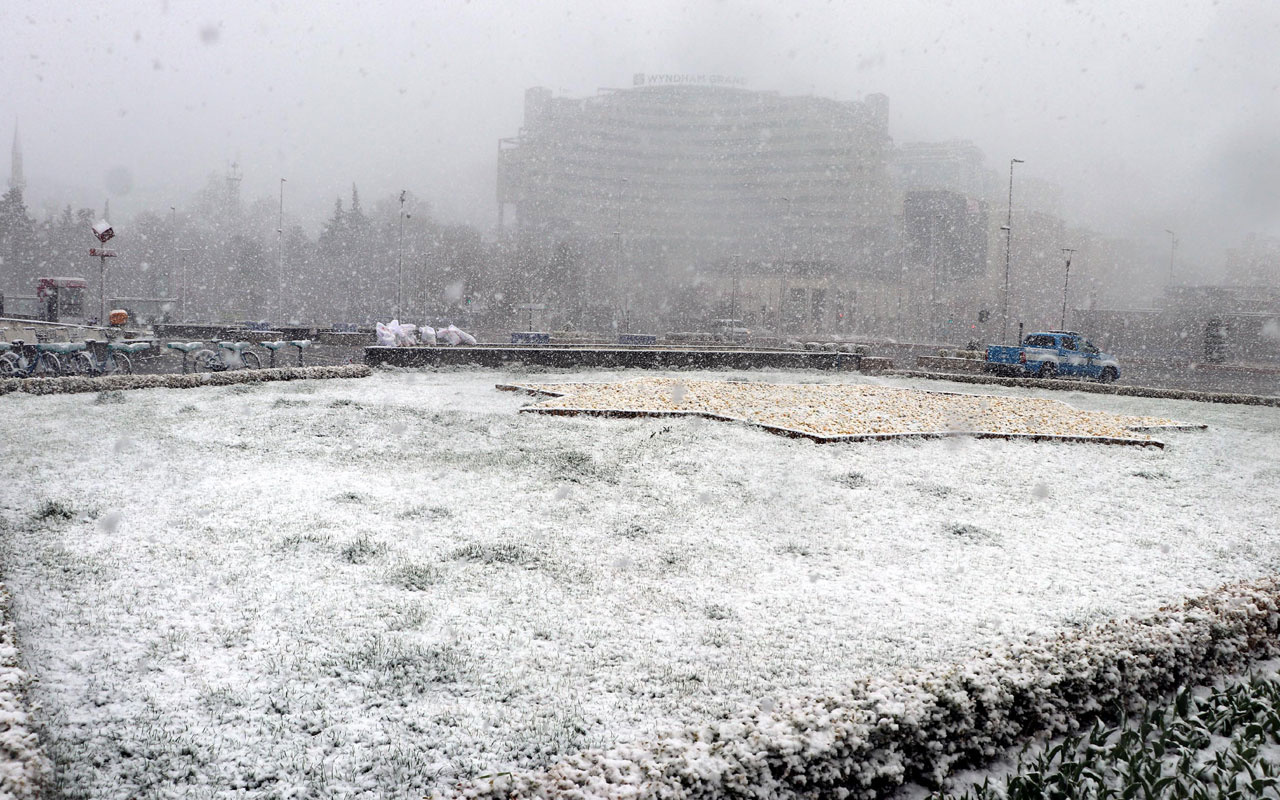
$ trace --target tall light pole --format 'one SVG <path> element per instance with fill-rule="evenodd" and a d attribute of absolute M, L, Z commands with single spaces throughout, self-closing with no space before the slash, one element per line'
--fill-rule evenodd
<path fill-rule="evenodd" d="M 739 262 L 740 256 L 736 253 L 733 257 L 733 268 L 731 290 L 730 328 L 738 327 L 736 315 L 737 305 L 737 295 L 740 265 Z M 730 330 L 730 335 L 732 338 L 734 331 Z"/>
<path fill-rule="evenodd" d="M 779 277 L 780 283 L 777 319 L 777 331 L 780 348 L 785 340 L 784 329 L 784 309 L 786 289 L 786 261 L 784 256 L 779 265 Z M 785 238 L 790 238 L 786 231 L 790 226 L 792 213 L 792 198 L 784 196 L 779 198 L 787 203 L 787 209 L 783 229 Z M 785 251 L 785 247 L 781 248 Z"/>
<path fill-rule="evenodd" d="M 405 217 L 404 208 L 407 190 L 402 190 L 399 196 L 399 229 L 396 304 L 396 319 L 400 318 L 402 314 L 402 285 L 403 263 L 403 246 L 404 224 Z"/>
<path fill-rule="evenodd" d="M 1069 248 L 1062 248 L 1062 252 L 1066 253 L 1064 279 L 1064 296 L 1061 323 L 1060 324 L 1060 330 L 1066 330 L 1065 321 L 1067 305 L 1069 276 L 1069 272 L 1072 256 L 1076 250 Z"/>
<path fill-rule="evenodd" d="M 176 218 L 176 206 L 171 206 L 171 248 L 173 248 L 175 256 L 177 253 L 177 241 Z M 171 290 L 171 286 L 173 273 L 172 265 L 167 272 L 166 286 L 164 288 L 164 294 L 166 294 Z"/>
<path fill-rule="evenodd" d="M 285 305 L 284 299 L 285 285 L 285 277 L 283 267 L 283 206 L 285 178 L 280 177 L 280 196 L 277 234 L 278 266 L 277 277 L 278 281 L 277 300 L 277 311 L 283 318 Z"/>
<path fill-rule="evenodd" d="M 1009 198 L 1007 224 L 1002 228 L 1006 233 L 1006 263 L 1004 289 L 1004 305 L 1001 343 L 1007 342 L 1007 336 L 1009 317 L 1010 263 L 1011 254 L 1012 224 L 1013 176 L 1014 164 L 1025 162 L 1020 159 L 1013 158 L 1010 162 Z"/>
<path fill-rule="evenodd" d="M 622 275 L 622 207 L 626 186 L 629 182 L 628 178 L 621 176 L 618 180 L 618 188 L 615 203 L 615 229 L 614 234 L 616 238 L 615 247 L 615 289 L 618 294 L 618 309 L 622 315 L 622 325 L 625 329 L 629 324 L 628 317 L 627 298 Z"/>
<path fill-rule="evenodd" d="M 1170 262 L 1169 283 L 1171 287 L 1173 285 L 1177 243 L 1177 238 L 1175 233 L 1171 230 L 1165 228 L 1165 232 L 1169 234 L 1171 238 L 1171 249 Z"/>
<path fill-rule="evenodd" d="M 940 245 L 939 240 L 941 225 L 944 220 L 943 214 L 933 214 L 932 229 L 930 233 L 930 257 L 932 276 L 932 286 L 930 294 L 929 322 L 930 326 L 930 338 L 936 340 L 938 336 L 938 317 L 937 312 L 939 301 L 939 273 Z"/>
<path fill-rule="evenodd" d="M 192 248 L 178 248 L 181 273 L 181 298 L 180 309 L 183 323 L 189 321 L 187 314 L 187 300 L 188 290 L 186 266 L 185 265 L 186 254 L 192 251 Z"/>

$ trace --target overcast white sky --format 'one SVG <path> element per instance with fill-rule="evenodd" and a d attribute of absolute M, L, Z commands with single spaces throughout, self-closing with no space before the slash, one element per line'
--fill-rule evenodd
<path fill-rule="evenodd" d="M 1187 253 L 1213 259 L 1248 230 L 1280 234 L 1280 2 L 1272 0 L 1088 0 L 1049 2 L 1002 0 L 827 2 L 490 2 L 183 2 L 179 0 L 8 0 L 0 5 L 0 142 L 9 143 L 15 121 L 20 124 L 30 204 L 61 203 L 99 207 L 108 195 L 117 219 L 144 208 L 183 207 L 210 174 L 241 163 L 245 198 L 277 197 L 279 177 L 287 177 L 286 210 L 313 228 L 354 181 L 368 204 L 406 188 L 432 200 L 442 218 L 489 226 L 494 220 L 494 160 L 498 138 L 518 132 L 525 88 L 539 84 L 571 96 L 628 84 L 634 72 L 710 72 L 747 77 L 749 88 L 852 98 L 883 91 L 891 100 L 891 133 L 897 141 L 969 138 L 1003 176 L 1010 157 L 1026 159 L 1025 174 L 1061 182 L 1076 220 L 1167 244 L 1166 227 L 1178 230 Z"/>

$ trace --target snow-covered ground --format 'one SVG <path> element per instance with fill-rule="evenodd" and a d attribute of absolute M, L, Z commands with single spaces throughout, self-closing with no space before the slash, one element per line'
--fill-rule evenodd
<path fill-rule="evenodd" d="M 44 714 L 61 794 L 66 797 L 199 796 L 416 796 L 462 777 L 544 764 L 560 753 L 654 734 L 673 726 L 812 692 L 835 691 L 861 677 L 956 660 L 1006 639 L 1153 608 L 1234 580 L 1272 573 L 1280 562 L 1280 409 L 888 380 L 886 384 L 989 394 L 1051 396 L 1079 407 L 1208 423 L 1209 431 L 1159 434 L 1167 449 L 969 439 L 818 445 L 739 425 L 696 419 L 599 419 L 517 414 L 530 398 L 494 390 L 495 383 L 613 380 L 639 372 L 377 372 L 372 378 L 88 395 L 0 397 L 5 568 L 20 639 Z M 863 376 L 791 373 L 698 373 L 698 378 L 872 382 Z M 51 500 L 72 513 L 42 515 Z"/>

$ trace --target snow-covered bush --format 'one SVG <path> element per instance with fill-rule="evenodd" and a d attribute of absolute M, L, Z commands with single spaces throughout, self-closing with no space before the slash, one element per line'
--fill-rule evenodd
<path fill-rule="evenodd" d="M 361 364 L 299 367 L 253 370 L 237 370 L 214 373 L 207 372 L 177 375 L 116 375 L 97 377 L 70 377 L 15 379 L 0 380 L 0 395 L 19 391 L 31 394 L 57 394 L 91 392 L 108 392 L 120 390 L 150 388 L 193 388 L 203 386 L 220 386 L 236 384 L 307 379 L 344 378 L 366 377 L 372 373 L 369 366 Z"/>
<path fill-rule="evenodd" d="M 1242 669 L 1248 662 L 1280 654 L 1280 577 L 1230 586 L 1143 618 L 1119 620 L 991 652 L 953 668 L 868 681 L 836 696 L 802 698 L 690 728 L 653 742 L 639 742 L 569 756 L 543 772 L 506 774 L 454 787 L 446 796 L 476 798 L 788 798 L 812 797 L 871 798 L 887 795 L 908 780 L 935 786 L 955 768 L 980 763 L 1037 733 L 1070 733 L 1116 706 L 1134 707 L 1178 687 Z"/>
<path fill-rule="evenodd" d="M 22 800 L 39 797 L 41 784 L 51 767 L 42 749 L 37 735 L 31 726 L 30 711 L 26 702 L 27 675 L 19 666 L 19 653 L 10 617 L 8 590 L 0 584 L 0 800 Z"/>

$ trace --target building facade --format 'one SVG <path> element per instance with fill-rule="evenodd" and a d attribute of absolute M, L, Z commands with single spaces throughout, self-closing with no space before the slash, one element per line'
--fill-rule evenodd
<path fill-rule="evenodd" d="M 589 98 L 556 97 L 546 88 L 526 91 L 524 124 L 518 136 L 500 142 L 498 166 L 498 200 L 504 233 L 524 238 L 527 250 L 552 250 L 569 242 L 584 255 L 578 273 L 586 306 L 608 306 L 618 324 L 635 321 L 695 324 L 698 316 L 735 316 L 766 328 L 792 321 L 807 329 L 840 318 L 834 298 L 857 295 L 854 284 L 888 272 L 893 220 L 889 174 L 888 99 L 880 94 L 855 102 L 753 91 L 713 80 L 682 80 L 638 75 L 632 88 L 604 90 Z"/>

